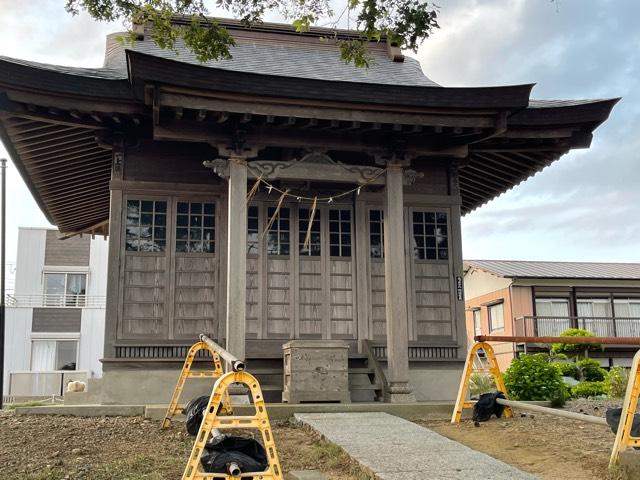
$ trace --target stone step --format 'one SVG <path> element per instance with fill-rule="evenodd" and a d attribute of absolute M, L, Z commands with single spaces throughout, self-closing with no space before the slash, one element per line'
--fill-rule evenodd
<path fill-rule="evenodd" d="M 365 374 L 369 375 L 375 373 L 375 370 L 372 368 L 349 368 L 348 371 L 349 374 Z"/>
<path fill-rule="evenodd" d="M 281 391 L 283 390 L 283 386 L 281 385 L 267 384 L 261 384 L 260 386 L 263 392 L 264 391 Z"/>
<path fill-rule="evenodd" d="M 361 385 L 350 385 L 349 389 L 352 390 L 381 390 L 382 388 L 383 387 L 378 384 L 365 384 Z"/>

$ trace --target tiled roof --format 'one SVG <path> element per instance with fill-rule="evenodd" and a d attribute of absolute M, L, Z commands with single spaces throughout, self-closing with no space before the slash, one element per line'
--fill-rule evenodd
<path fill-rule="evenodd" d="M 593 262 L 563 262 L 541 261 L 517 261 L 495 260 L 464 260 L 465 269 L 471 267 L 492 273 L 498 276 L 512 278 L 546 278 L 597 279 L 625 279 L 640 280 L 640 263 L 615 263 Z"/>
<path fill-rule="evenodd" d="M 121 33 L 108 36 L 105 66 L 126 72 L 125 48 L 141 53 L 195 65 L 200 65 L 228 70 L 278 76 L 334 81 L 342 81 L 390 85 L 427 86 L 440 86 L 423 74 L 419 61 L 405 56 L 404 62 L 394 62 L 381 47 L 368 50 L 374 59 L 369 68 L 358 68 L 341 60 L 338 46 L 328 45 L 317 39 L 317 43 L 311 42 L 275 41 L 271 39 L 257 39 L 243 38 L 237 39 L 237 45 L 230 48 L 232 58 L 201 63 L 182 41 L 177 41 L 176 51 L 159 48 L 152 39 L 139 40 L 132 45 L 124 46 L 114 40 Z"/>

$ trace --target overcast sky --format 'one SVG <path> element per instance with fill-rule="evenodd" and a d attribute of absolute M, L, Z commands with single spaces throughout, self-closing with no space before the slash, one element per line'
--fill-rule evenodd
<path fill-rule="evenodd" d="M 640 1 L 634 0 L 517 0 L 439 0 L 441 28 L 423 45 L 417 55 L 426 75 L 444 86 L 476 86 L 535 83 L 533 98 L 556 99 L 623 97 L 608 121 L 596 131 L 591 149 L 572 152 L 523 184 L 463 218 L 463 244 L 465 258 L 523 259 L 589 261 L 640 261 L 640 76 Z M 106 34 L 121 29 L 120 25 L 97 24 L 84 16 L 72 17 L 64 11 L 65 0 L 0 0 L 0 55 L 57 64 L 77 66 L 101 66 Z M 10 162 L 8 176 L 7 259 L 15 259 L 18 226 L 48 226 L 47 222 L 13 166 Z M 8 155 L 0 144 L 0 156 Z"/>

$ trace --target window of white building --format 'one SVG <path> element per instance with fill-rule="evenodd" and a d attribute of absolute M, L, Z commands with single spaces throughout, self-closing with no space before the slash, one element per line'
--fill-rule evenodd
<path fill-rule="evenodd" d="M 44 273 L 44 293 L 45 295 L 44 306 L 50 306 L 83 307 L 86 302 L 86 274 L 72 273 Z"/>
<path fill-rule="evenodd" d="M 76 371 L 78 350 L 78 340 L 73 340 L 40 339 L 32 341 L 31 359 L 31 371 L 75 370 Z"/>

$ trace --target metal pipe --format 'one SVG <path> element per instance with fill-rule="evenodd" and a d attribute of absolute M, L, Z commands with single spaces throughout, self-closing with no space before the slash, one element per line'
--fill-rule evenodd
<path fill-rule="evenodd" d="M 596 416 L 583 414 L 545 407 L 538 405 L 516 401 L 497 398 L 496 401 L 500 405 L 543 413 L 585 422 L 601 425 L 608 426 L 605 418 Z"/>
<path fill-rule="evenodd" d="M 214 341 L 204 334 L 200 334 L 199 338 L 202 342 L 206 343 L 209 347 L 216 351 L 221 358 L 230 364 L 234 372 L 244 371 L 246 368 L 244 361 L 240 360 Z"/>
<path fill-rule="evenodd" d="M 242 472 L 238 464 L 234 462 L 230 462 L 227 466 L 227 471 L 229 475 L 234 476 L 239 476 Z"/>
<path fill-rule="evenodd" d="M 640 346 L 640 337 L 564 337 L 560 336 L 558 337 L 544 336 L 540 337 L 520 336 L 476 336 L 475 339 L 478 342 L 489 342 L 530 343 L 550 344 L 553 343 L 578 344 L 595 344 L 630 345 Z"/>

